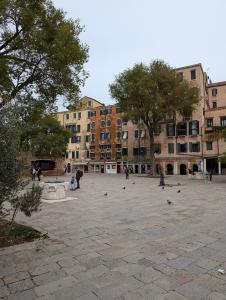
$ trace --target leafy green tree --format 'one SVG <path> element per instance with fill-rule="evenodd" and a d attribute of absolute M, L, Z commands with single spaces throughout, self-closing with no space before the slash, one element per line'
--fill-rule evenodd
<path fill-rule="evenodd" d="M 40 204 L 41 195 L 42 189 L 38 186 L 29 186 L 29 181 L 24 179 L 22 176 L 24 170 L 25 158 L 20 146 L 21 130 L 20 126 L 18 126 L 18 116 L 14 110 L 8 109 L 2 109 L 0 112 L 0 154 L 1 152 L 0 159 L 0 217 L 9 214 L 11 210 L 12 212 L 11 226 L 12 225 L 18 211 L 22 211 L 25 215 L 30 216 L 32 212 L 37 211 Z"/>
<path fill-rule="evenodd" d="M 83 29 L 80 25 L 79 20 L 66 19 L 64 12 L 55 8 L 50 0 L 0 0 L 0 81 L 1 107 L 13 99 L 15 104 L 22 102 L 22 106 L 28 99 L 42 101 L 46 107 L 50 106 L 54 104 L 58 96 L 68 101 L 72 104 L 78 99 L 80 88 L 87 76 L 84 70 L 84 63 L 86 63 L 88 58 L 88 48 L 80 42 L 79 36 Z"/>
<path fill-rule="evenodd" d="M 46 156 L 56 158 L 64 156 L 66 152 L 67 146 L 71 133 L 60 124 L 54 115 L 43 115 L 35 113 L 35 115 L 29 117 L 29 121 L 25 123 L 22 130 L 21 139 L 21 144 L 22 148 L 29 152 L 33 155 L 38 156 Z"/>
<path fill-rule="evenodd" d="M 180 114 L 182 116 L 190 116 L 198 103 L 200 99 L 198 87 L 193 86 L 187 81 L 181 79 L 177 74 L 175 70 L 162 61 L 156 60 L 146 67 L 144 64 L 137 64 L 132 68 L 126 70 L 117 76 L 114 82 L 110 86 L 110 92 L 112 97 L 116 99 L 124 114 L 125 118 L 136 121 L 140 120 L 146 127 L 149 135 L 150 143 L 150 158 L 152 165 L 151 174 L 155 174 L 155 160 L 154 137 L 154 133 L 162 122 L 166 121 L 170 118 L 175 118 L 176 114 Z"/>

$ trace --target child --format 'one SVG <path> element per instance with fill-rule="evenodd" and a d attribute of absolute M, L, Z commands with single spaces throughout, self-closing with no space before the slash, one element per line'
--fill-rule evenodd
<path fill-rule="evenodd" d="M 70 190 L 75 190 L 75 178 L 76 177 L 72 176 L 70 184 Z"/>

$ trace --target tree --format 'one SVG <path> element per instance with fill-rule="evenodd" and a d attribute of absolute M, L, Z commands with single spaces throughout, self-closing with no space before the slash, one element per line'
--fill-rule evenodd
<path fill-rule="evenodd" d="M 73 104 L 76 99 L 78 99 L 80 88 L 87 76 L 83 67 L 88 58 L 88 47 L 80 43 L 79 36 L 83 29 L 80 25 L 79 20 L 69 20 L 65 18 L 65 14 L 60 10 L 55 8 L 50 0 L 0 0 L 0 92 L 1 96 L 0 101 L 2 106 L 9 102 L 20 103 L 24 104 L 28 99 L 32 100 L 38 100 L 44 103 L 46 107 L 54 104 L 58 96 L 60 96 Z"/>
<path fill-rule="evenodd" d="M 112 84 L 110 84 L 110 92 L 112 97 L 116 99 L 124 114 L 126 119 L 137 121 L 139 120 L 143 122 L 148 131 L 150 142 L 150 158 L 152 165 L 151 172 L 152 176 L 155 172 L 155 160 L 154 137 L 154 133 L 162 122 L 166 122 L 170 118 L 175 118 L 177 113 L 183 116 L 190 116 L 198 103 L 200 99 L 198 87 L 193 86 L 187 81 L 181 79 L 177 74 L 175 70 L 162 61 L 154 60 L 148 67 L 143 64 L 137 64 L 132 68 L 126 70 L 117 76 Z"/>
<path fill-rule="evenodd" d="M 42 115 L 41 113 L 33 112 L 32 118 L 30 114 L 28 121 L 23 123 L 24 125 L 22 129 L 21 138 L 21 146 L 26 152 L 30 152 L 32 155 L 39 156 L 46 156 L 56 158 L 64 156 L 66 152 L 68 141 L 71 135 L 71 133 L 60 124 L 54 115 Z"/>
<path fill-rule="evenodd" d="M 0 216 L 7 215 L 12 210 L 13 212 L 11 222 L 12 225 L 16 216 L 16 215 L 19 210 L 25 213 L 25 215 L 30 216 L 32 212 L 37 211 L 40 204 L 41 194 L 42 189 L 38 186 L 34 186 L 29 187 L 29 181 L 25 180 L 22 176 L 24 169 L 25 159 L 21 150 L 20 141 L 21 133 L 20 128 L 18 125 L 18 117 L 15 113 L 15 110 L 7 109 L 2 109 L 0 112 L 0 154 L 1 152 L 0 161 Z M 10 204 L 10 206 L 5 206 L 6 202 Z"/>

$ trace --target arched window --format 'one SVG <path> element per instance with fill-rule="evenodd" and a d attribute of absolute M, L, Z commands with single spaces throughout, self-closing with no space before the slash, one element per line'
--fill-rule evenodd
<path fill-rule="evenodd" d="M 120 126 L 121 126 L 122 122 L 122 120 L 121 119 L 117 119 L 117 125 Z"/>
<path fill-rule="evenodd" d="M 107 127 L 110 127 L 111 125 L 111 120 L 109 118 L 107 121 Z"/>
<path fill-rule="evenodd" d="M 104 128 L 105 126 L 105 121 L 103 120 L 101 120 L 101 127 Z"/>

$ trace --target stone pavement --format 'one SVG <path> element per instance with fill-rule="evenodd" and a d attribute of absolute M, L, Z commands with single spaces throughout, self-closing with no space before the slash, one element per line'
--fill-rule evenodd
<path fill-rule="evenodd" d="M 201 181 L 189 179 L 185 176 L 174 176 L 166 178 L 166 182 L 175 185 L 162 189 L 158 185 L 159 179 L 131 176 L 128 181 L 121 175 L 103 175 L 85 174 L 81 182 L 81 190 L 68 192 L 68 196 L 76 196 L 78 200 L 51 204 L 43 203 L 41 211 L 28 218 L 19 215 L 17 220 L 48 231 L 51 239 L 0 249 L 0 299 L 15 300 L 98 300 L 139 300 L 143 299 L 180 300 L 197 299 L 226 300 L 226 275 L 217 273 L 219 265 L 226 270 L 226 192 L 225 177 L 214 178 L 215 182 L 206 184 Z M 174 204 L 168 205 L 166 200 L 171 200 Z M 179 182 L 181 186 L 174 186 Z"/>

